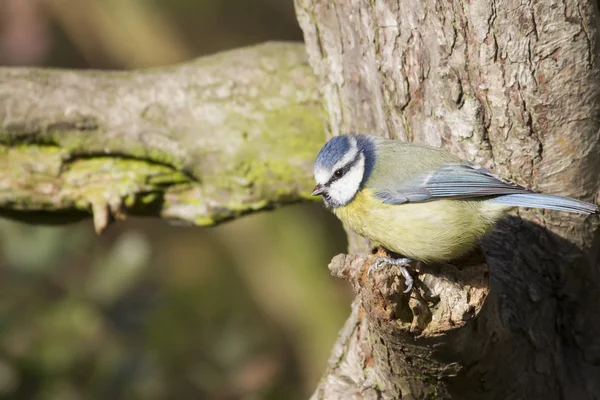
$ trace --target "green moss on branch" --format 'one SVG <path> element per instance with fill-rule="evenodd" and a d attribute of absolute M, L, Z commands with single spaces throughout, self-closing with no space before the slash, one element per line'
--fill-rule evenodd
<path fill-rule="evenodd" d="M 99 232 L 113 219 L 135 214 L 177 219 L 200 225 L 211 225 L 246 213 L 308 198 L 312 186 L 311 164 L 324 139 L 321 105 L 315 80 L 307 63 L 302 44 L 272 43 L 223 53 L 169 68 L 127 72 L 81 72 L 29 69 L 0 69 L 0 213 L 23 220 L 34 214 L 41 224 L 53 213 L 78 216 L 92 213 Z"/>

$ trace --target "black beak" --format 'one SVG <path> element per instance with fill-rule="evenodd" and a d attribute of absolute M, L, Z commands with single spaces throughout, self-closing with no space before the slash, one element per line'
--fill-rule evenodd
<path fill-rule="evenodd" d="M 314 189 L 312 193 L 312 196 L 317 196 L 322 195 L 325 191 L 325 189 L 323 185 L 319 184 L 317 184 Z"/>

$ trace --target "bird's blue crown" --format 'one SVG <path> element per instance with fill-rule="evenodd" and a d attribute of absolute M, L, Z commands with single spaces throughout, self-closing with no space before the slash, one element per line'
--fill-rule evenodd
<path fill-rule="evenodd" d="M 351 148 L 350 140 L 348 136 L 335 136 L 324 145 L 318 154 L 315 163 L 315 168 L 330 170 Z"/>

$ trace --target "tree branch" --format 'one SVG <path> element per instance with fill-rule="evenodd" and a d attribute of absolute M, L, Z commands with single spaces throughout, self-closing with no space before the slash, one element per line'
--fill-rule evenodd
<path fill-rule="evenodd" d="M 269 43 L 210 56 L 177 66 L 129 72 L 67 71 L 40 69 L 0 69 L 0 213 L 5 216 L 38 222 L 67 222 L 93 214 L 96 229 L 101 232 L 112 219 L 131 215 L 154 215 L 200 225 L 212 225 L 241 214 L 307 198 L 312 187 L 311 168 L 313 159 L 324 139 L 321 105 L 313 74 L 307 63 L 303 44 Z"/>

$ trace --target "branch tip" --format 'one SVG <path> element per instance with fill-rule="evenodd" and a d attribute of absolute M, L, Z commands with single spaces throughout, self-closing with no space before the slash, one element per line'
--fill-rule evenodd
<path fill-rule="evenodd" d="M 100 235 L 104 232 L 111 222 L 112 218 L 110 211 L 109 203 L 92 203 L 92 208 L 94 227 L 97 234 Z"/>

